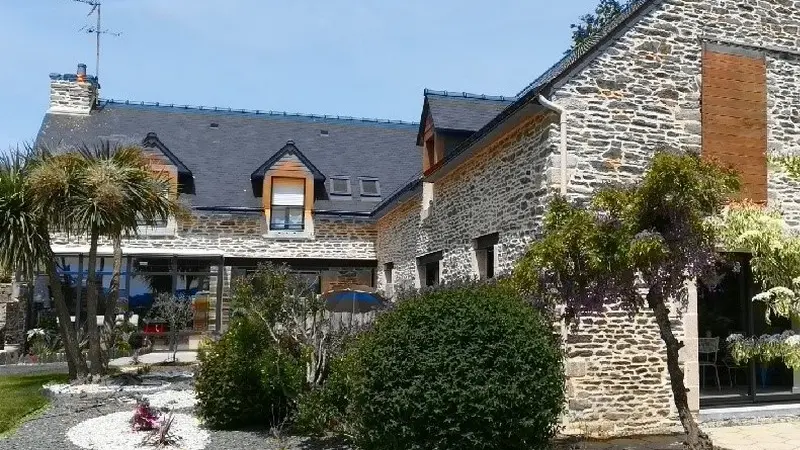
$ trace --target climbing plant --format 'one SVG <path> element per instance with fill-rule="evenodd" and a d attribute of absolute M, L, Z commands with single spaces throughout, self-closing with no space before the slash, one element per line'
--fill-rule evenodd
<path fill-rule="evenodd" d="M 599 190 L 588 203 L 573 204 L 562 198 L 553 200 L 545 217 L 542 237 L 536 240 L 514 270 L 513 280 L 519 289 L 551 304 L 565 306 L 567 317 L 604 310 L 605 306 L 614 305 L 634 312 L 646 307 L 652 310 L 666 347 L 668 371 L 675 404 L 687 436 L 686 449 L 713 449 L 709 437 L 702 433 L 689 408 L 684 376 L 679 360 L 679 352 L 683 345 L 673 333 L 670 312 L 671 303 L 676 300 L 684 302 L 688 299 L 687 281 L 714 275 L 716 271 L 718 230 L 711 219 L 721 214 L 730 194 L 739 189 L 739 180 L 735 173 L 717 166 L 695 155 L 661 152 L 656 154 L 642 179 L 630 185 L 610 186 Z"/>
<path fill-rule="evenodd" d="M 765 320 L 769 324 L 774 316 L 800 321 L 800 235 L 790 230 L 779 211 L 750 203 L 732 204 L 719 222 L 721 241 L 726 249 L 734 251 L 746 251 L 752 253 L 751 268 L 754 279 L 760 286 L 762 291 L 751 300 L 765 304 Z M 738 362 L 753 360 L 765 362 L 780 358 L 789 368 L 800 369 L 800 336 L 791 330 L 779 334 L 748 337 L 738 334 L 730 335 L 727 340 L 731 356 Z"/>

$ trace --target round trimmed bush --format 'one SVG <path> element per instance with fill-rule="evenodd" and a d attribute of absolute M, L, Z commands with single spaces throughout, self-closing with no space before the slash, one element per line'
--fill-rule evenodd
<path fill-rule="evenodd" d="M 564 380 L 562 355 L 551 328 L 537 311 L 523 301 L 513 290 L 497 284 L 476 284 L 441 289 L 403 301 L 394 311 L 381 315 L 373 330 L 365 335 L 354 349 L 358 372 L 351 413 L 357 444 L 364 450 L 451 449 L 469 450 L 546 448 L 555 433 L 564 404 Z"/>
<path fill-rule="evenodd" d="M 219 341 L 201 347 L 198 356 L 200 366 L 195 381 L 199 415 L 209 427 L 219 429 L 233 429 L 254 426 L 268 426 L 282 423 L 291 414 L 295 397 L 302 386 L 304 375 L 302 364 L 293 356 L 285 351 L 279 351 L 269 339 L 266 331 L 251 325 L 245 321 L 236 321 Z"/>

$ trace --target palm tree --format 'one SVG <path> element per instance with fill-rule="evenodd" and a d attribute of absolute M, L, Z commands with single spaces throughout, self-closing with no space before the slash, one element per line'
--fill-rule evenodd
<path fill-rule="evenodd" d="M 82 147 L 79 152 L 83 161 L 80 194 L 71 200 L 68 217 L 75 232 L 89 236 L 90 244 L 88 269 L 87 318 L 96 317 L 98 290 L 96 276 L 96 261 L 99 236 L 109 236 L 114 243 L 115 258 L 110 296 L 105 315 L 105 322 L 111 324 L 116 303 L 119 296 L 119 282 L 121 267 L 121 236 L 135 234 L 140 223 L 151 224 L 166 220 L 182 211 L 177 199 L 176 189 L 172 189 L 170 181 L 162 172 L 154 172 L 147 157 L 139 147 L 129 147 L 112 148 L 107 141 L 94 147 Z M 89 358 L 92 364 L 92 373 L 99 373 L 102 359 L 97 322 L 89 319 Z"/>
<path fill-rule="evenodd" d="M 58 315 L 59 327 L 67 359 L 70 379 L 85 377 L 87 371 L 86 363 L 79 350 L 77 340 L 63 295 L 54 257 L 51 246 L 49 216 L 37 201 L 31 173 L 40 162 L 32 150 L 25 152 L 15 151 L 0 158 L 0 266 L 15 269 L 28 280 L 33 280 L 38 266 L 44 267 L 50 281 L 51 291 Z"/>

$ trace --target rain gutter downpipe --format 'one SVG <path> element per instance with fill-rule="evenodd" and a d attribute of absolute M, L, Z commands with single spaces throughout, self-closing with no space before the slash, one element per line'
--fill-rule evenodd
<path fill-rule="evenodd" d="M 561 183 L 561 195 L 566 196 L 568 184 L 567 175 L 567 113 L 565 109 L 540 94 L 538 98 L 539 103 L 560 115 L 560 161 Z"/>

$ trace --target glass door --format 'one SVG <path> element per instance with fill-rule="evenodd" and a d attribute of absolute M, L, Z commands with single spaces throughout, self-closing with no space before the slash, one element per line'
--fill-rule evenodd
<path fill-rule="evenodd" d="M 753 361 L 737 364 L 729 355 L 726 344 L 727 337 L 733 334 L 741 334 L 745 336 L 760 336 L 764 334 L 778 334 L 792 327 L 791 321 L 771 316 L 769 324 L 765 315 L 766 307 L 761 303 L 752 301 L 752 297 L 761 290 L 753 279 L 748 254 L 729 254 L 728 262 L 720 267 L 720 278 L 711 283 L 698 284 L 698 311 L 700 394 L 701 407 L 747 403 L 797 400 L 798 396 L 793 395 L 795 373 L 778 360 L 766 362 Z"/>

